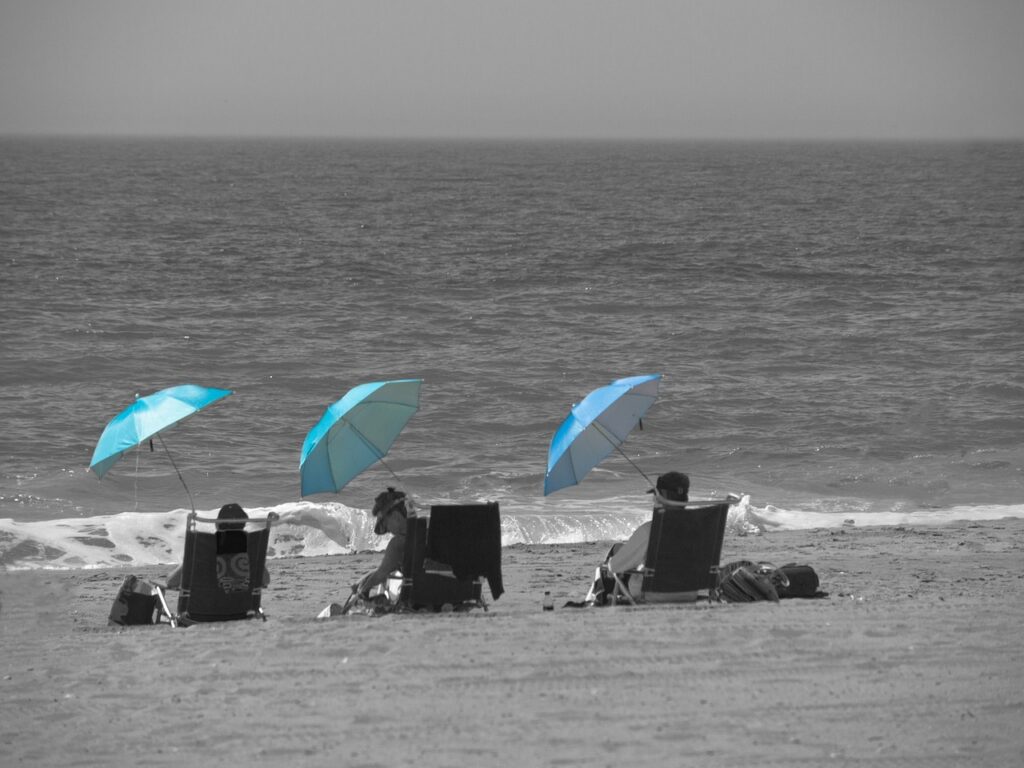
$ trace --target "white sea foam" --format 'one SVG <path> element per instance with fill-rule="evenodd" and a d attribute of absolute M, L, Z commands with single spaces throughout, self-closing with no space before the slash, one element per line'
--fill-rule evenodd
<path fill-rule="evenodd" d="M 786 509 L 782 509 L 769 505 L 759 509 L 751 507 L 747 513 L 748 520 L 755 526 L 764 530 L 799 530 L 856 526 L 919 526 L 942 525 L 960 521 L 982 521 L 1009 518 L 1024 518 L 1024 504 L 1018 505 L 993 505 L 959 506 L 941 509 L 926 509 L 875 511 L 841 517 L 831 513 Z"/>
<path fill-rule="evenodd" d="M 0 562 L 6 569 L 60 569 L 168 565 L 180 563 L 187 511 L 179 509 L 161 513 L 122 513 L 110 516 L 28 522 L 0 519 Z M 254 520 L 274 511 L 280 517 L 271 534 L 269 557 L 313 557 L 383 549 L 388 539 L 372 534 L 372 518 L 366 511 L 337 503 L 317 503 L 305 501 L 247 510 Z M 1024 518 L 1024 505 L 977 505 L 937 509 L 893 510 L 841 517 L 831 513 L 755 505 L 747 495 L 730 509 L 726 535 L 770 535 L 772 531 L 858 526 L 941 525 L 954 522 Z M 625 539 L 650 513 L 634 504 L 624 510 L 624 500 L 567 500 L 564 513 L 531 512 L 513 507 L 502 514 L 502 544 L 564 544 Z M 217 510 L 205 510 L 199 514 L 214 517 Z"/>

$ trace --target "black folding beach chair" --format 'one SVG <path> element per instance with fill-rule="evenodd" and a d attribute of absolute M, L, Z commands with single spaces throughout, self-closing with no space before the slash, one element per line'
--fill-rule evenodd
<path fill-rule="evenodd" d="M 177 621 L 181 625 L 204 622 L 246 619 L 258 616 L 265 618 L 261 605 L 270 527 L 278 517 L 273 512 L 265 518 L 245 520 L 245 526 L 257 526 L 256 530 L 230 530 L 239 526 L 239 521 L 200 517 L 193 511 L 188 517 L 182 569 Z M 198 525 L 212 527 L 212 531 L 200 531 Z"/>
<path fill-rule="evenodd" d="M 721 553 L 730 500 L 716 501 L 673 502 L 660 500 L 653 513 L 646 555 L 642 564 L 634 570 L 618 573 L 609 570 L 605 577 L 610 577 L 614 582 L 613 594 L 616 599 L 632 604 L 639 602 L 682 602 L 695 600 L 703 595 L 710 600 L 716 597 Z M 634 579 L 640 579 L 639 591 L 630 588 Z"/>
<path fill-rule="evenodd" d="M 486 578 L 493 600 L 502 595 L 500 514 L 498 502 L 476 504 L 431 506 L 430 517 L 410 517 L 408 523 L 403 580 L 398 602 L 400 608 L 416 610 L 441 610 L 445 605 L 456 609 L 477 606 L 488 609 L 483 597 L 482 582 Z"/>

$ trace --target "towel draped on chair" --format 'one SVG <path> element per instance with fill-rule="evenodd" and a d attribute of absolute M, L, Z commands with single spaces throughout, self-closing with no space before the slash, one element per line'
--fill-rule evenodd
<path fill-rule="evenodd" d="M 497 504 L 485 504 L 432 506 L 426 550 L 427 558 L 449 564 L 456 578 L 465 579 L 486 578 L 493 598 L 497 599 L 504 591 L 501 572 L 501 538 L 499 509 Z"/>

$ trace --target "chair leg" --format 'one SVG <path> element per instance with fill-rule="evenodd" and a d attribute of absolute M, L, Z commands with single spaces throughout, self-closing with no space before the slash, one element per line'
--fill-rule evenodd
<path fill-rule="evenodd" d="M 616 587 L 615 591 L 617 594 L 621 593 L 624 598 L 628 601 L 630 605 L 636 605 L 636 602 L 631 595 L 627 586 L 622 581 L 617 573 L 612 573 Z"/>
<path fill-rule="evenodd" d="M 154 586 L 154 590 L 158 598 L 160 606 L 160 612 L 158 615 L 158 622 L 161 615 L 166 616 L 172 628 L 177 628 L 177 619 L 170 611 L 162 589 L 158 586 Z"/>
<path fill-rule="evenodd" d="M 710 567 L 709 580 L 710 585 L 708 592 L 708 602 L 721 602 L 720 589 L 720 580 L 721 582 L 720 568 L 717 564 Z"/>
<path fill-rule="evenodd" d="M 596 595 L 595 588 L 601 579 L 601 568 L 599 567 L 595 569 L 594 576 L 590 587 L 584 599 L 584 604 L 590 604 L 596 602 Z"/>

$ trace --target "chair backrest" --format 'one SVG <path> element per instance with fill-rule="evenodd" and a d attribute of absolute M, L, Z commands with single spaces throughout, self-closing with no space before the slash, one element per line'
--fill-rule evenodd
<path fill-rule="evenodd" d="M 225 536 L 196 530 L 194 518 L 190 518 L 186 533 L 178 611 L 184 621 L 220 621 L 249 618 L 259 613 L 270 529 L 268 525 L 259 530 L 250 532 L 231 531 L 230 544 L 225 546 Z M 245 547 L 240 546 L 244 537 Z"/>
<path fill-rule="evenodd" d="M 679 504 L 655 508 L 646 558 L 642 590 L 645 594 L 651 592 L 689 592 L 714 589 L 717 585 L 717 576 L 729 506 L 728 502 L 697 506 Z"/>
<path fill-rule="evenodd" d="M 448 603 L 479 602 L 481 598 L 481 578 L 487 578 L 494 600 L 503 592 L 501 573 L 500 512 L 497 502 L 478 504 L 432 506 L 429 518 L 415 517 L 408 519 L 402 601 L 412 605 L 439 606 Z M 424 564 L 428 560 L 450 567 L 450 573 L 428 570 Z"/>

